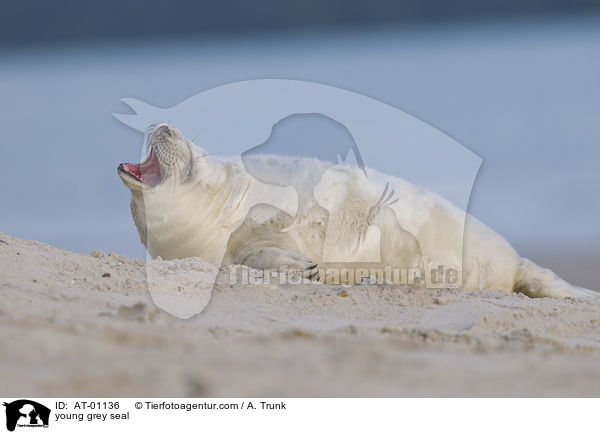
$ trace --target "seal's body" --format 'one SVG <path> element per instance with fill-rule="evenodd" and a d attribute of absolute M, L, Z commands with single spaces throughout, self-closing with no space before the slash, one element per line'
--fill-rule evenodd
<path fill-rule="evenodd" d="M 148 133 L 149 157 L 141 164 L 122 164 L 117 171 L 124 183 L 132 192 L 131 209 L 141 239 L 152 256 L 167 259 L 197 257 L 215 264 L 228 263 L 245 265 L 258 269 L 300 271 L 304 277 L 327 281 L 326 264 L 342 263 L 345 268 L 355 268 L 371 262 L 392 270 L 406 270 L 408 275 L 427 276 L 430 270 L 456 270 L 460 276 L 453 283 L 467 290 L 491 289 L 522 292 L 530 296 L 573 297 L 595 296 L 595 292 L 569 285 L 552 273 L 519 256 L 507 241 L 474 218 L 467 215 L 439 196 L 400 179 L 369 171 L 369 176 L 355 167 L 335 166 L 327 169 L 310 195 L 311 201 L 299 201 L 294 189 L 262 183 L 245 170 L 242 161 L 222 160 L 209 156 L 186 139 L 172 126 L 161 124 Z M 311 159 L 304 159 L 301 166 L 310 170 Z M 281 167 L 291 166 L 286 160 Z M 313 166 L 321 168 L 316 159 Z"/>

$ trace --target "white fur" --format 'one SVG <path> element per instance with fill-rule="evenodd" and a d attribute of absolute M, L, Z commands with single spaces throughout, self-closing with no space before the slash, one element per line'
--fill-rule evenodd
<path fill-rule="evenodd" d="M 183 137 L 174 127 L 172 145 L 191 156 L 185 170 L 171 171 L 156 188 L 143 188 L 121 175 L 125 183 L 132 191 L 132 212 L 142 240 L 153 257 L 159 256 L 165 259 L 197 257 L 212 263 L 241 263 L 255 268 L 274 269 L 302 269 L 307 277 L 319 265 L 329 262 L 346 262 L 346 267 L 361 262 L 379 262 L 386 266 L 415 269 L 439 266 L 452 267 L 462 272 L 462 287 L 467 290 L 482 290 L 491 289 L 523 292 L 530 296 L 573 297 L 591 296 L 596 293 L 567 284 L 552 273 L 519 256 L 507 241 L 473 217 L 466 215 L 443 198 L 403 180 L 369 170 L 368 177 L 359 169 L 343 166 L 335 166 L 327 170 L 314 190 L 314 199 L 306 201 L 312 194 L 298 196 L 293 189 L 263 184 L 248 174 L 240 160 L 222 160 L 207 156 Z M 374 207 L 388 183 L 398 201 L 379 210 Z M 305 170 L 310 170 L 311 160 L 302 160 Z M 279 166 L 284 168 L 291 162 L 285 161 Z"/>

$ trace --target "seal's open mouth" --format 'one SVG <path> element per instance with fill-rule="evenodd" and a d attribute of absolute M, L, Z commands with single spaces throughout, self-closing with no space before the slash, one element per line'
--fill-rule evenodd
<path fill-rule="evenodd" d="M 128 174 L 143 183 L 154 187 L 160 183 L 162 174 L 161 166 L 158 158 L 154 150 L 152 150 L 150 156 L 146 160 L 146 161 L 140 164 L 124 163 L 119 166 L 119 170 Z"/>

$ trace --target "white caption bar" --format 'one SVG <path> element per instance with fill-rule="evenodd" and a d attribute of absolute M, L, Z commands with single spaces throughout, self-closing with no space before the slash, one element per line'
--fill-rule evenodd
<path fill-rule="evenodd" d="M 144 432 L 148 433 L 185 432 L 192 430 L 215 430 L 219 432 L 301 433 L 322 432 L 336 433 L 347 432 L 462 433 L 483 433 L 558 432 L 597 433 L 600 429 L 596 414 L 600 403 L 598 399 L 324 399 L 228 398 L 216 399 L 160 398 L 96 399 L 0 398 L 5 403 L 0 432 L 31 433 L 117 433 Z"/>

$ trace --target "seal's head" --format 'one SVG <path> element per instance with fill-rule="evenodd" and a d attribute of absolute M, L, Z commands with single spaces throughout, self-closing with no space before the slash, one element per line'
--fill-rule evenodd
<path fill-rule="evenodd" d="M 182 181 L 190 177 L 193 165 L 193 152 L 191 142 L 184 137 L 178 129 L 165 123 L 161 123 L 150 127 L 146 134 L 145 142 L 147 143 L 148 155 L 144 161 L 138 164 L 130 163 L 123 163 L 118 166 L 118 173 L 124 184 L 133 192 L 147 192 L 167 183 L 170 179 L 174 183 Z"/>
<path fill-rule="evenodd" d="M 160 256 L 165 259 L 199 256 L 213 248 L 202 245 L 218 232 L 215 228 L 225 225 L 222 221 L 234 215 L 229 209 L 237 209 L 236 195 L 231 192 L 245 191 L 243 184 L 236 190 L 237 181 L 232 178 L 232 169 L 226 170 L 219 160 L 210 158 L 204 151 L 182 135 L 178 129 L 171 125 L 163 123 L 149 127 L 145 140 L 149 155 L 139 164 L 125 163 L 118 165 L 118 173 L 125 186 L 131 190 L 131 212 L 141 240 L 146 246 L 153 257 Z"/>
<path fill-rule="evenodd" d="M 178 198 L 186 198 L 178 191 L 183 187 L 189 188 L 190 181 L 196 171 L 196 166 L 195 148 L 189 140 L 184 137 L 178 129 L 165 123 L 152 125 L 147 131 L 144 142 L 147 146 L 148 155 L 140 164 L 124 163 L 119 165 L 117 170 L 122 182 L 131 190 L 131 212 L 142 242 L 151 250 L 153 236 L 160 236 L 160 230 L 158 224 L 165 219 L 176 220 L 170 215 L 179 212 L 176 207 Z"/>

